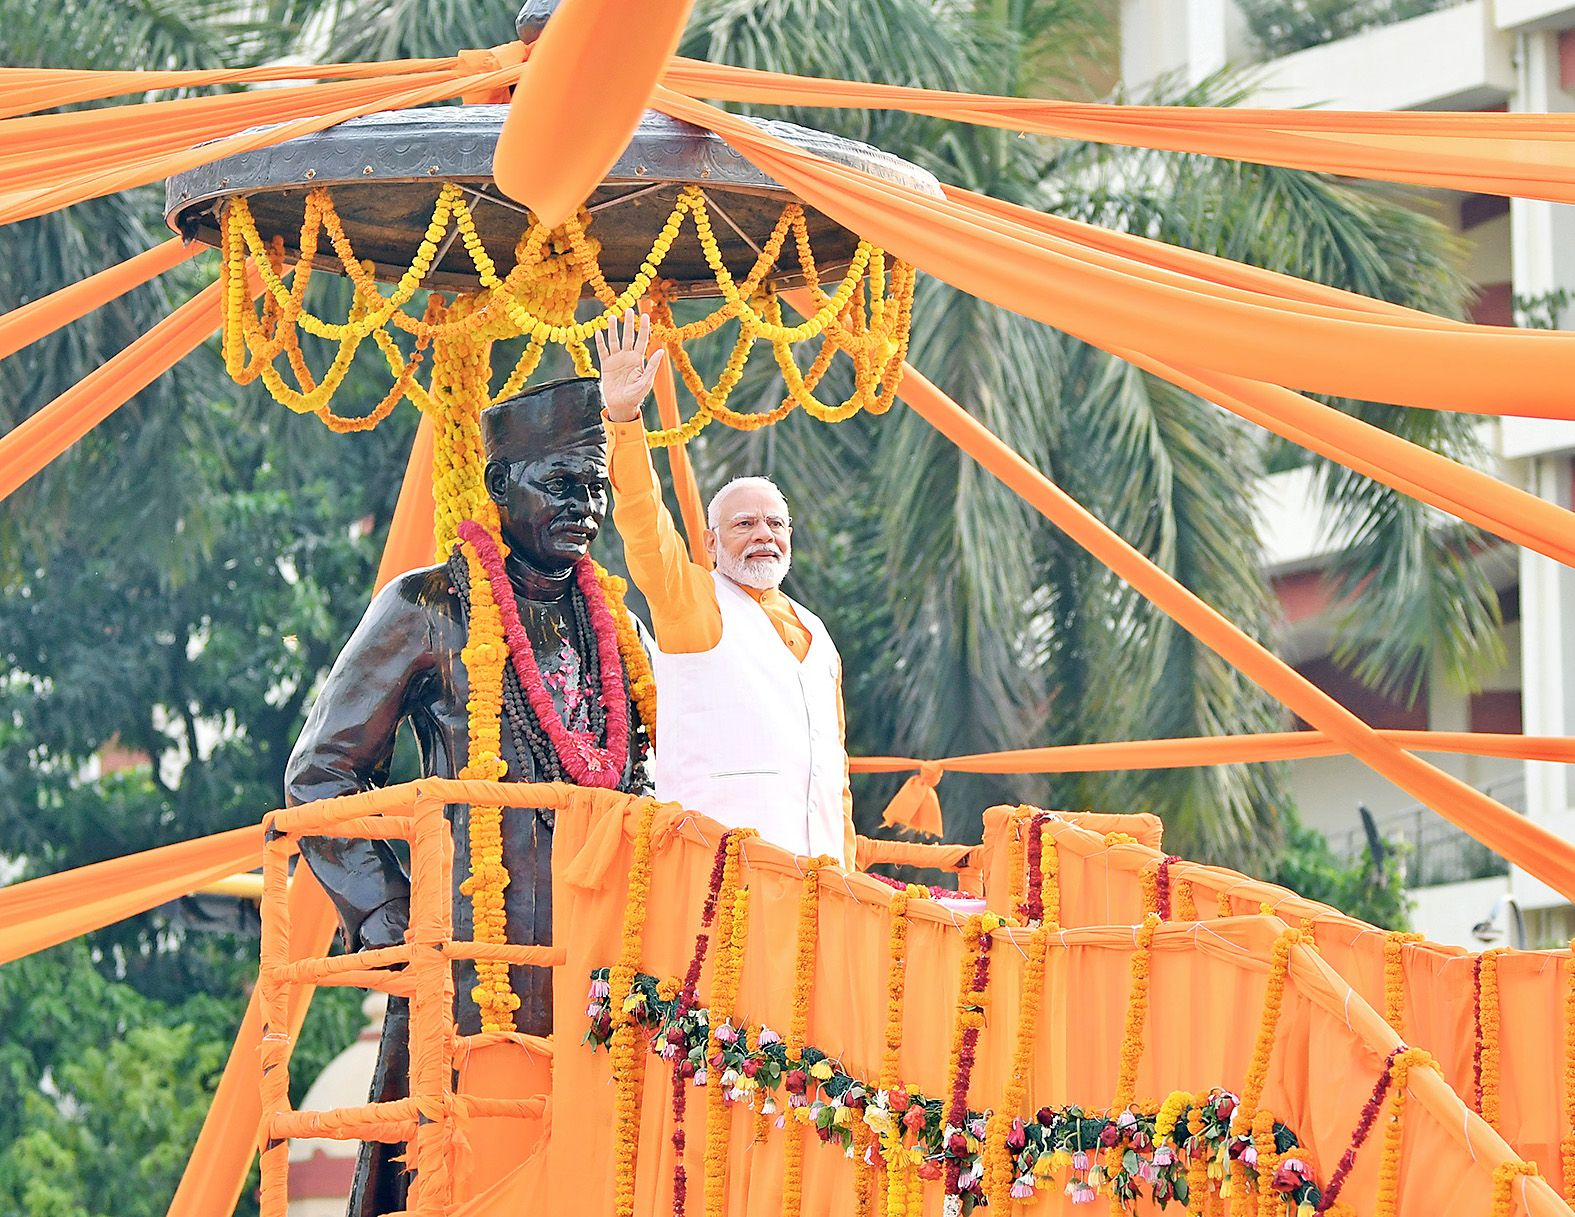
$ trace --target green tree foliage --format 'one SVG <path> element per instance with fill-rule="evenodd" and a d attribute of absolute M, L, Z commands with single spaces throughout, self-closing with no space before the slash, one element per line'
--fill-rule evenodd
<path fill-rule="evenodd" d="M 1390 24 L 1444 8 L 1458 0 L 1236 0 L 1256 40 L 1267 55 L 1278 56 L 1345 38 L 1367 29 Z"/>

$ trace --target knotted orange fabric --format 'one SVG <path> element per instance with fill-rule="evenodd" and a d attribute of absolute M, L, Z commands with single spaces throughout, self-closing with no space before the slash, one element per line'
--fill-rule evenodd
<path fill-rule="evenodd" d="M 896 825 L 909 828 L 924 835 L 940 837 L 943 833 L 941 809 L 935 787 L 944 772 L 940 763 L 926 761 L 920 764 L 918 775 L 907 779 L 888 804 L 883 814 L 882 823 L 888 826 Z"/>

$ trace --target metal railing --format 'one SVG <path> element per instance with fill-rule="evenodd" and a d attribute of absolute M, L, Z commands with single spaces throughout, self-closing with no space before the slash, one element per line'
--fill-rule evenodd
<path fill-rule="evenodd" d="M 1315 46 L 1339 41 L 1371 29 L 1394 24 L 1432 12 L 1465 4 L 1468 0 L 1349 0 L 1343 3 L 1308 3 L 1304 0 L 1236 0 L 1256 41 L 1266 58 L 1276 58 Z"/>
<path fill-rule="evenodd" d="M 1509 862 L 1422 804 L 1404 811 L 1387 815 L 1378 821 L 1379 835 L 1387 842 L 1402 847 L 1406 888 L 1426 887 L 1509 874 Z M 1523 816 L 1526 810 L 1525 775 L 1513 774 L 1478 787 L 1485 793 Z M 1368 840 L 1360 827 L 1330 841 L 1336 853 L 1348 864 L 1360 858 Z"/>

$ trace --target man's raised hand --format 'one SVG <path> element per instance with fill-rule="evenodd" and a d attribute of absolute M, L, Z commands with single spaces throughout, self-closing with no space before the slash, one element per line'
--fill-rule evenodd
<path fill-rule="evenodd" d="M 650 359 L 646 358 L 651 327 L 650 316 L 641 316 L 636 326 L 636 314 L 632 308 L 624 313 L 622 328 L 617 317 L 612 319 L 605 334 L 598 332 L 595 337 L 599 357 L 602 390 L 609 418 L 615 422 L 631 422 L 640 418 L 642 405 L 653 384 L 665 356 L 665 350 L 659 347 Z"/>

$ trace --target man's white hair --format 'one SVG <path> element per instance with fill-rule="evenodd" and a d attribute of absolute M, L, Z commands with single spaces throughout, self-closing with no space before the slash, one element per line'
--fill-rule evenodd
<path fill-rule="evenodd" d="M 714 531 L 719 528 L 721 521 L 721 504 L 730 492 L 736 489 L 745 488 L 768 490 L 781 500 L 785 510 L 787 506 L 785 497 L 773 481 L 763 476 L 740 476 L 732 479 L 714 494 L 707 507 L 707 526 Z"/>

